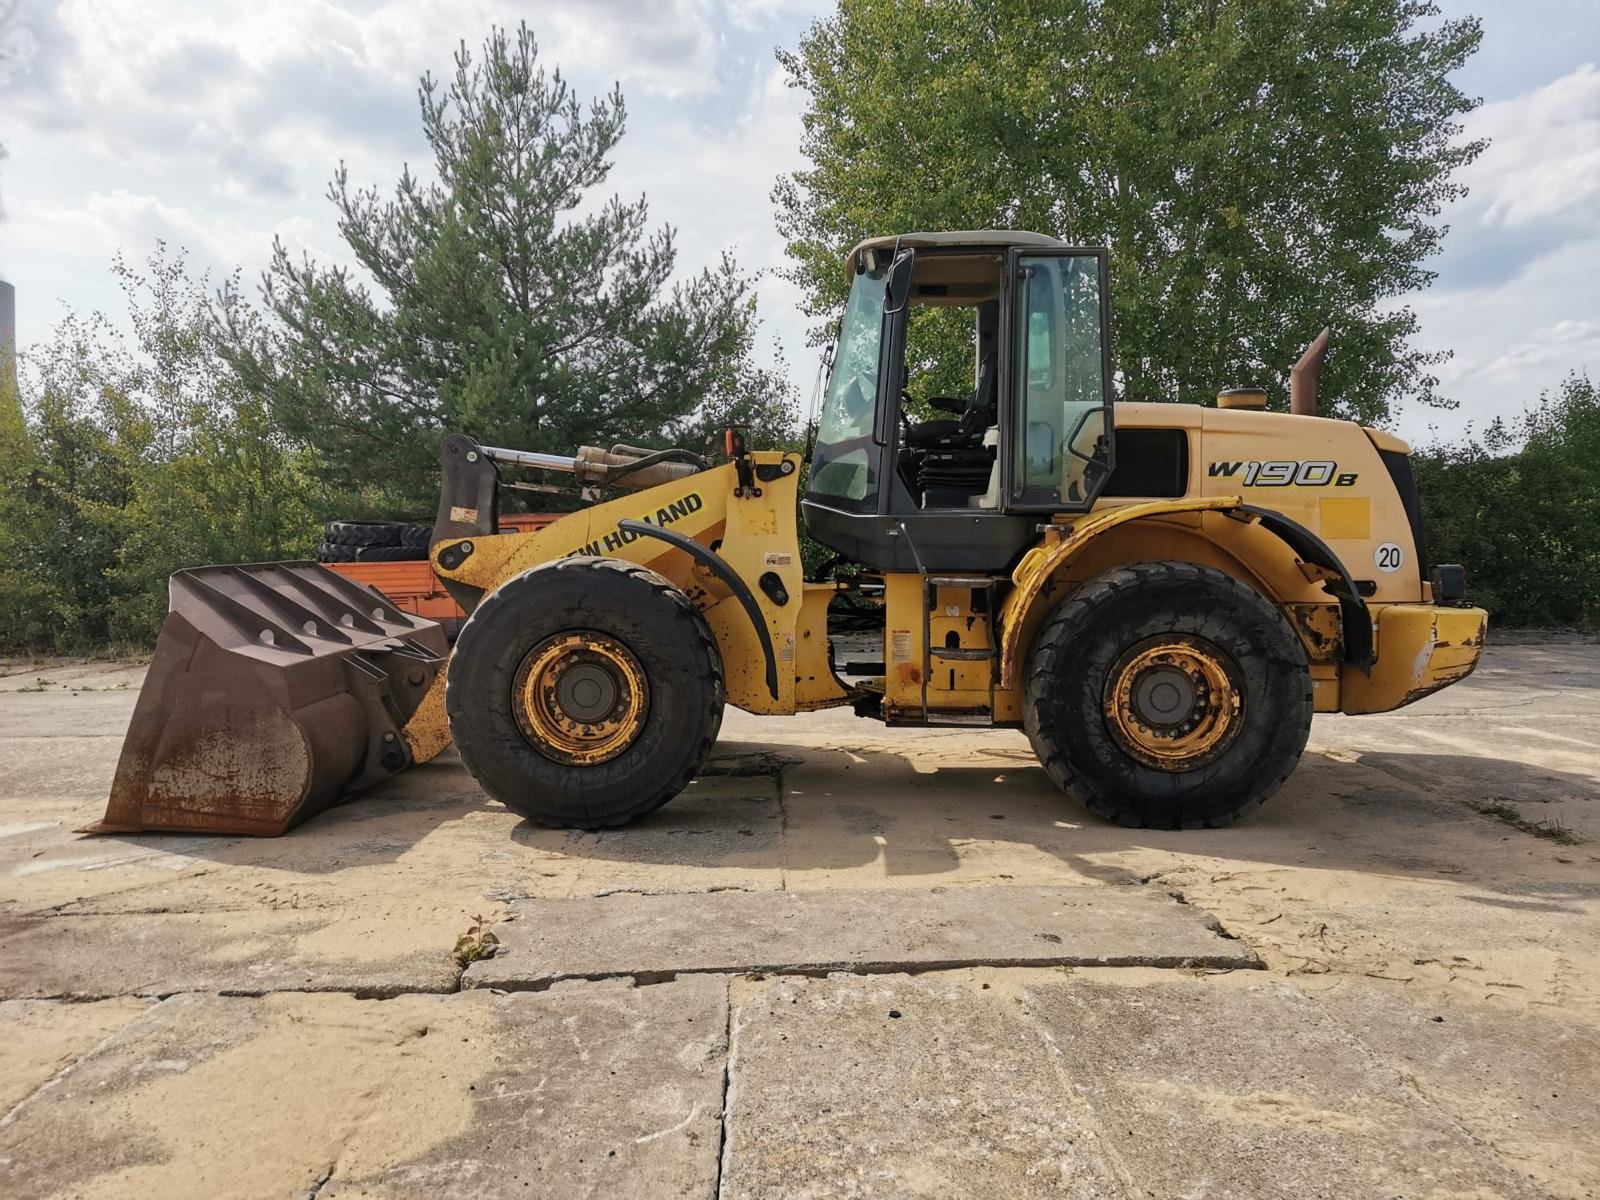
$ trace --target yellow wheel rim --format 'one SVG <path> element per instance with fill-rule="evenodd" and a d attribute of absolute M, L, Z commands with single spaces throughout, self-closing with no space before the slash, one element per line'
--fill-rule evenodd
<path fill-rule="evenodd" d="M 513 681 L 513 707 L 521 732 L 537 750 L 556 761 L 573 765 L 594 765 L 612 759 L 632 745 L 642 731 L 650 697 L 644 674 L 632 652 L 620 642 L 601 633 L 573 631 L 549 637 L 526 655 Z"/>
<path fill-rule="evenodd" d="M 1144 640 L 1121 655 L 1109 673 L 1104 702 L 1108 727 L 1124 749 L 1144 765 L 1174 772 L 1193 770 L 1216 758 L 1233 742 L 1243 724 L 1243 696 L 1232 659 L 1207 640 L 1174 633 Z"/>

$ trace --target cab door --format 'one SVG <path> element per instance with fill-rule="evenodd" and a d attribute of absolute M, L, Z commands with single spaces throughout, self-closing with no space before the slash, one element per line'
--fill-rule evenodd
<path fill-rule="evenodd" d="M 1108 253 L 1105 249 L 1083 248 L 1044 251 L 1016 248 L 1009 255 L 1010 298 L 1002 322 L 1002 336 L 1007 347 L 1001 379 L 1002 484 L 1005 512 L 1083 511 L 1093 506 L 1113 467 L 1113 397 L 1109 343 Z"/>

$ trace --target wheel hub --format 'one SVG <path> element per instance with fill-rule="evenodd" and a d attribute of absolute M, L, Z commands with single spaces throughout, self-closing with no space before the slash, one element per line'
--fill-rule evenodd
<path fill-rule="evenodd" d="M 1124 750 L 1144 765 L 1175 772 L 1194 770 L 1219 756 L 1235 740 L 1242 725 L 1243 695 L 1236 666 L 1229 655 L 1207 639 L 1171 633 L 1144 640 L 1119 657 L 1108 675 L 1104 704 L 1108 728 Z"/>
<path fill-rule="evenodd" d="M 1148 668 L 1137 677 L 1131 696 L 1134 711 L 1145 724 L 1167 726 L 1177 724 L 1196 704 L 1199 694 L 1194 681 L 1176 666 L 1161 665 Z"/>
<path fill-rule="evenodd" d="M 619 693 L 616 679 L 607 669 L 595 663 L 582 662 L 571 666 L 561 675 L 556 686 L 556 704 L 563 714 L 576 721 L 593 723 L 601 720 L 616 707 Z"/>
<path fill-rule="evenodd" d="M 593 631 L 572 631 L 547 638 L 526 655 L 513 681 L 513 706 L 520 731 L 537 750 L 554 760 L 572 765 L 592 765 L 611 760 L 632 745 L 642 731 L 648 704 L 648 689 L 641 666 L 630 650 L 616 639 Z"/>

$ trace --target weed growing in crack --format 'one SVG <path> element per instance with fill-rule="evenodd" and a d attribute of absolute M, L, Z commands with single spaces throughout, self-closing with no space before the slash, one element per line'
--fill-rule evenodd
<path fill-rule="evenodd" d="M 1475 811 L 1498 820 L 1507 825 L 1526 833 L 1565 845 L 1576 845 L 1582 841 L 1578 836 L 1554 818 L 1536 822 L 1528 820 L 1513 806 L 1502 801 L 1489 804 L 1474 805 Z"/>
<path fill-rule="evenodd" d="M 452 959 L 460 966 L 464 968 L 477 961 L 493 957 L 497 951 L 499 943 L 498 937 L 491 931 L 483 928 L 483 917 L 475 916 L 472 924 L 465 933 L 459 936 L 451 952 Z"/>

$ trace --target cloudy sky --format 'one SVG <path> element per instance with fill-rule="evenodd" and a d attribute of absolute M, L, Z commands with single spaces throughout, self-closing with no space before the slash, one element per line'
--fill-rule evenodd
<path fill-rule="evenodd" d="M 793 290 L 772 272 L 784 262 L 767 195 L 777 174 L 798 166 L 799 99 L 784 84 L 772 48 L 793 45 L 823 0 L 462 0 L 0 0 L 0 15 L 18 5 L 4 54 L 13 64 L 0 84 L 0 205 L 0 276 L 17 284 L 21 346 L 43 339 L 66 308 L 117 310 L 118 298 L 106 265 L 118 248 L 138 260 L 158 238 L 183 247 L 216 277 L 241 264 L 252 277 L 264 263 L 274 234 L 329 261 L 343 258 L 324 191 L 335 163 L 344 158 L 355 181 L 390 185 L 404 162 L 427 163 L 416 114 L 415 79 L 425 68 L 444 74 L 457 40 L 476 46 L 490 26 L 526 18 L 581 92 L 594 94 L 619 80 L 629 101 L 630 125 L 611 181 L 617 192 L 648 195 L 654 216 L 679 228 L 682 265 L 698 265 L 733 247 L 750 270 L 767 270 L 760 292 L 767 339 L 785 353 L 799 392 L 809 396 L 815 367 Z M 1473 193 L 1447 215 L 1451 228 L 1432 289 L 1405 300 L 1422 316 L 1421 345 L 1456 352 L 1442 374 L 1456 412 L 1402 406 L 1396 417 L 1401 433 L 1420 441 L 1516 408 L 1578 366 L 1600 375 L 1600 0 L 1441 0 L 1447 14 L 1477 13 L 1485 19 L 1485 45 L 1459 81 L 1485 104 L 1468 119 L 1468 135 L 1492 137 L 1493 145 L 1464 176 Z"/>

